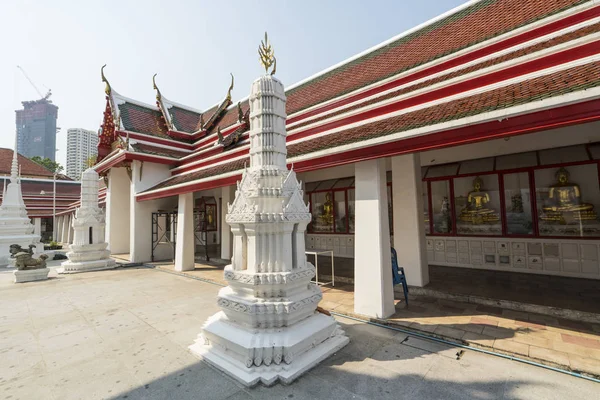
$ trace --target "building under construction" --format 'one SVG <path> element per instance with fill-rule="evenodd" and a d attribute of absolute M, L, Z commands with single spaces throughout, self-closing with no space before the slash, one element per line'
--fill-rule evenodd
<path fill-rule="evenodd" d="M 51 102 L 47 96 L 39 100 L 22 102 L 23 110 L 16 110 L 17 148 L 19 153 L 29 158 L 34 156 L 38 156 L 55 160 L 58 107 Z"/>

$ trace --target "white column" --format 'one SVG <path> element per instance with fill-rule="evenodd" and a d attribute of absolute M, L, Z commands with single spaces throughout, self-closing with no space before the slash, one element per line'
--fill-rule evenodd
<path fill-rule="evenodd" d="M 60 242 L 62 243 L 66 243 L 67 241 L 67 227 L 69 223 L 69 216 L 67 215 L 63 215 L 61 219 L 60 230 Z"/>
<path fill-rule="evenodd" d="M 106 203 L 106 240 L 111 253 L 116 254 L 126 254 L 130 252 L 130 210 L 131 184 L 125 168 L 112 168 L 109 173 Z M 150 232 L 146 235 L 150 238 Z"/>
<path fill-rule="evenodd" d="M 194 270 L 194 255 L 195 251 L 194 240 L 194 236 L 193 201 L 194 203 L 193 193 L 179 194 L 178 203 L 177 228 L 175 259 L 175 270 L 180 271 Z"/>
<path fill-rule="evenodd" d="M 41 218 L 33 218 L 34 228 L 34 234 L 40 236 L 41 236 Z"/>
<path fill-rule="evenodd" d="M 56 237 L 52 239 L 57 242 L 61 242 L 62 238 L 62 232 L 63 228 L 64 216 L 60 216 L 56 218 L 56 225 L 57 223 L 56 232 Z"/>
<path fill-rule="evenodd" d="M 355 164 L 355 286 L 354 310 L 356 313 L 379 318 L 387 318 L 395 312 L 394 304 L 393 283 L 391 267 L 391 257 L 387 199 L 385 162 L 384 158 L 362 162 Z"/>
<path fill-rule="evenodd" d="M 392 170 L 394 245 L 398 258 L 398 266 L 403 267 L 408 285 L 423 287 L 429 282 L 429 274 L 426 249 L 425 234 L 423 223 L 424 209 L 422 195 L 422 186 L 419 155 L 415 154 L 408 154 L 391 158 Z"/>
<path fill-rule="evenodd" d="M 72 226 L 74 218 L 74 214 L 69 214 L 69 222 L 67 228 L 67 243 L 72 244 L 73 236 L 73 230 Z"/>
<path fill-rule="evenodd" d="M 230 226 L 226 222 L 226 216 L 228 208 L 228 203 L 232 203 L 234 199 L 235 193 L 235 186 L 222 187 L 221 200 L 222 207 L 221 214 L 220 228 L 221 232 L 221 259 L 228 260 L 232 259 L 232 245 L 233 237 Z"/>
<path fill-rule="evenodd" d="M 74 229 L 71 223 L 69 231 L 69 243 L 72 244 L 74 239 Z M 74 215 L 72 215 L 73 220 L 74 219 Z"/>
<path fill-rule="evenodd" d="M 62 222 L 61 235 L 61 243 L 67 243 L 68 237 L 67 233 L 68 233 L 69 220 L 70 220 L 69 216 L 68 214 L 63 216 Z"/>

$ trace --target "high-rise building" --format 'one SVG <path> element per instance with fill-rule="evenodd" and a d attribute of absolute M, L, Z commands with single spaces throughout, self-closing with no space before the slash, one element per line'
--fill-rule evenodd
<path fill-rule="evenodd" d="M 98 143 L 98 134 L 94 131 L 77 128 L 70 128 L 67 132 L 67 152 L 66 175 L 75 180 L 79 180 L 83 171 L 85 171 L 88 167 L 88 161 L 90 157 L 97 155 L 98 151 L 97 147 Z"/>
<path fill-rule="evenodd" d="M 38 100 L 22 102 L 23 110 L 16 110 L 17 145 L 19 153 L 29 158 L 37 156 L 55 161 L 58 107 L 46 98 Z"/>

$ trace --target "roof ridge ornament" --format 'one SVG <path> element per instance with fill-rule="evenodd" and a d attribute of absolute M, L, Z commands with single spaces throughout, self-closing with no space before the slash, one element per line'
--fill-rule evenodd
<path fill-rule="evenodd" d="M 107 95 L 111 95 L 112 90 L 110 84 L 106 78 L 103 71 L 107 64 L 104 64 L 101 68 L 101 74 L 102 82 L 106 83 L 105 92 Z"/>
<path fill-rule="evenodd" d="M 227 94 L 226 99 L 230 101 L 231 99 L 231 93 L 234 87 L 234 75 L 231 73 L 230 72 L 231 78 L 231 83 Z"/>
<path fill-rule="evenodd" d="M 261 44 L 258 48 L 258 51 L 260 59 L 261 65 L 265 68 L 265 72 L 269 75 L 269 67 L 274 66 L 270 74 L 274 75 L 276 71 L 276 59 L 274 55 L 274 51 L 271 45 L 268 40 L 267 32 L 265 32 L 265 36 L 264 40 L 261 40 Z"/>
<path fill-rule="evenodd" d="M 157 91 L 156 98 L 156 100 L 160 102 L 162 98 L 162 95 L 159 89 L 156 84 L 155 78 L 157 75 L 157 73 L 155 73 L 152 78 L 153 85 L 153 89 Z"/>

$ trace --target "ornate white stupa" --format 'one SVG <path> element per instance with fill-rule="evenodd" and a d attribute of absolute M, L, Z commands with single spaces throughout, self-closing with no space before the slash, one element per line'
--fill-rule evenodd
<path fill-rule="evenodd" d="M 3 199 L 0 208 L 0 267 L 7 266 L 10 262 L 9 246 L 13 244 L 19 244 L 23 249 L 28 249 L 29 245 L 39 246 L 40 236 L 33 234 L 34 227 L 28 216 L 22 195 L 19 173 L 17 146 L 15 142 L 15 150 L 13 153 L 10 182 L 3 192 Z"/>
<path fill-rule="evenodd" d="M 304 233 L 311 216 L 303 198 L 301 187 L 293 170 L 288 170 L 286 164 L 286 99 L 282 83 L 271 75 L 262 76 L 253 82 L 250 97 L 250 166 L 244 173 L 226 217 L 234 236 L 232 264 L 225 267 L 224 276 L 229 285 L 218 292 L 218 304 L 222 310 L 206 321 L 197 340 L 190 348 L 192 352 L 247 386 L 252 386 L 260 382 L 270 386 L 279 380 L 284 383 L 289 383 L 347 344 L 349 340 L 333 317 L 317 312 L 316 308 L 323 296 L 320 287 L 310 282 L 315 273 L 314 266 L 306 261 Z M 260 55 L 267 70 L 275 62 L 272 51 L 266 39 Z"/>
<path fill-rule="evenodd" d="M 57 273 L 76 273 L 116 268 L 116 262 L 110 258 L 110 251 L 106 249 L 108 245 L 105 241 L 105 219 L 104 210 L 98 206 L 98 183 L 99 175 L 94 169 L 90 168 L 83 172 L 81 180 L 81 206 L 77 208 L 73 222 L 74 237 L 73 242 L 70 246 L 70 250 L 67 254 L 68 260 L 62 263 L 62 268 L 58 269 Z"/>

